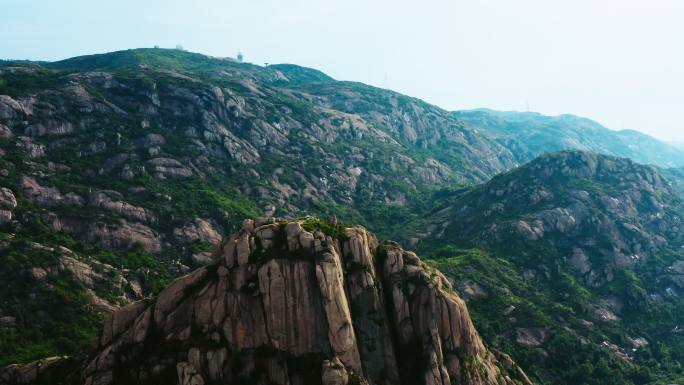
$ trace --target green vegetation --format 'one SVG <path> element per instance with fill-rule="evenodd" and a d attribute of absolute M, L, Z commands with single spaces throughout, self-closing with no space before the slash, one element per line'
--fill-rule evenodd
<path fill-rule="evenodd" d="M 307 231 L 312 232 L 316 231 L 320 231 L 327 235 L 331 236 L 334 239 L 344 239 L 348 238 L 346 231 L 346 226 L 339 224 L 332 224 L 327 221 L 321 219 L 317 217 L 313 217 L 309 219 L 302 223 L 302 227 Z"/>
<path fill-rule="evenodd" d="M 631 348 L 625 350 L 630 359 L 622 358 L 602 343 L 606 341 L 621 341 L 620 346 L 625 346 L 629 336 L 648 335 L 646 331 L 664 327 L 669 329 L 670 322 L 664 320 L 642 319 L 635 323 L 640 317 L 615 324 L 594 319 L 593 324 L 587 324 L 586 319 L 593 319 L 588 310 L 597 299 L 567 274 L 551 279 L 547 285 L 525 279 L 509 261 L 476 249 L 466 250 L 449 249 L 440 254 L 441 258 L 429 262 L 458 284 L 477 285 L 484 291 L 468 301 L 468 307 L 478 331 L 489 345 L 510 355 L 530 374 L 545 384 L 643 384 L 671 382 L 681 373 L 681 342 L 671 341 L 643 347 L 632 353 Z M 548 336 L 540 347 L 530 347 L 516 343 L 516 328 L 525 328 L 544 327 Z M 623 313 L 628 314 L 643 314 L 644 309 L 634 309 Z"/>
<path fill-rule="evenodd" d="M 126 288 L 114 286 L 124 270 L 126 279 L 135 279 L 142 283 L 150 295 L 156 293 L 168 284 L 172 274 L 162 265 L 158 259 L 139 248 L 123 251 L 109 250 L 76 240 L 70 235 L 50 230 L 37 218 L 24 215 L 20 230 L 12 234 L 0 231 L 0 301 L 2 313 L 13 317 L 13 322 L 0 324 L 0 367 L 12 363 L 23 363 L 55 355 L 73 354 L 86 348 L 101 329 L 103 314 L 90 300 L 87 290 L 113 304 L 119 304 Z M 90 266 L 96 274 L 102 276 L 102 280 L 95 280 L 91 285 L 75 276 L 62 262 L 63 255 L 79 260 Z M 44 279 L 34 273 L 36 268 L 46 273 Z M 107 264 L 118 269 L 103 268 Z"/>
<path fill-rule="evenodd" d="M 25 270 L 20 276 L 16 273 L 26 266 L 32 266 L 38 262 L 46 268 L 56 269 L 58 256 L 54 250 L 37 249 L 29 240 L 11 238 L 2 242 L 9 243 L 9 247 L 4 247 L 0 257 L 0 281 L 3 285 L 0 295 L 3 314 L 14 314 L 14 322 L 0 325 L 0 345 L 4 347 L 0 353 L 0 366 L 18 362 L 26 362 L 60 353 L 72 353 L 87 346 L 90 340 L 100 329 L 101 316 L 89 306 L 83 286 L 66 272 L 50 275 L 43 284 L 37 285 L 30 272 Z M 34 300 L 25 301 L 26 297 Z"/>
<path fill-rule="evenodd" d="M 1 364 L 27 361 L 46 356 L 80 352 L 100 328 L 103 315 L 92 303 L 91 292 L 113 304 L 123 304 L 126 289 L 114 284 L 121 278 L 141 282 L 146 295 L 153 295 L 172 279 L 192 266 L 192 255 L 212 249 L 208 242 L 179 237 L 176 233 L 199 217 L 226 234 L 232 232 L 243 219 L 274 211 L 276 216 L 318 215 L 302 223 L 305 229 L 344 239 L 345 227 L 318 218 L 338 217 L 341 223 L 362 223 L 382 239 L 440 233 L 418 244 L 421 254 L 435 258 L 429 263 L 462 284 L 479 285 L 487 295 L 473 297 L 468 304 L 476 326 L 489 345 L 506 352 L 542 384 L 644 384 L 682 381 L 684 344 L 676 327 L 684 324 L 680 297 L 667 291 L 677 289 L 676 278 L 664 272 L 681 257 L 681 233 L 676 219 L 684 216 L 673 189 L 642 184 L 659 180 L 652 171 L 611 158 L 622 169 L 589 176 L 585 163 L 573 156 L 564 164 L 552 163 L 559 155 L 548 155 L 477 187 L 466 187 L 557 147 L 538 138 L 508 140 L 524 124 L 539 130 L 549 125 L 530 117 L 498 127 L 498 120 L 479 122 L 477 133 L 435 106 L 399 94 L 353 82 L 338 82 L 318 71 L 291 65 L 255 66 L 178 50 L 141 49 L 75 58 L 55 63 L 0 62 L 0 93 L 21 100 L 36 98 L 33 114 L 0 121 L 15 133 L 12 139 L 0 139 L 0 186 L 11 188 L 19 202 L 13 221 L 0 228 L 0 315 L 14 317 L 0 325 Z M 138 243 L 107 248 L 88 231 L 91 224 L 117 226 L 125 221 L 145 226 L 164 248 L 154 255 Z M 584 224 L 571 230 L 545 229 L 545 237 L 532 241 L 513 230 L 517 221 L 535 222 L 542 212 L 578 207 Z M 632 244 L 642 232 L 664 238 L 668 247 L 657 247 L 639 268 L 615 269 L 611 253 Z M 21 193 L 19 178 L 31 175 L 54 196 L 77 193 L 81 204 L 33 203 Z M 87 284 L 59 264 L 63 247 L 106 279 Z M 154 214 L 146 219 L 90 202 L 93 192 L 105 192 L 112 201 Z M 578 273 L 568 262 L 578 244 L 586 250 L 588 263 L 600 278 Z M 542 328 L 547 335 L 540 347 L 517 344 L 517 329 Z M 30 134 L 30 129 L 50 121 L 70 124 L 74 132 L 52 135 Z M 617 321 L 600 320 L 595 311 L 617 297 L 623 306 Z M 300 253 L 282 254 L 283 236 L 268 252 L 257 253 L 257 258 L 284 257 L 313 258 Z M 619 215 L 605 208 L 604 197 L 633 199 Z M 308 373 L 320 370 L 321 357 L 302 357 L 301 368 Z M 652 148 L 628 156 L 665 162 Z M 630 338 L 644 337 L 650 344 L 632 350 Z M 50 273 L 43 280 L 35 278 L 34 267 Z M 591 129 L 589 122 L 566 118 L 560 123 L 574 122 Z M 410 378 L 411 368 L 423 362 L 409 362 L 402 368 Z M 644 249 L 661 241 L 654 238 L 639 243 Z M 576 137 L 580 143 L 596 139 L 592 135 Z M 485 129 L 496 134 L 491 139 L 478 133 Z M 348 273 L 365 268 L 350 263 Z M 556 135 L 550 128 L 541 136 Z M 148 143 L 150 133 L 158 143 Z"/>
<path fill-rule="evenodd" d="M 519 163 L 525 163 L 543 154 L 565 150 L 578 149 L 593 151 L 599 153 L 629 158 L 643 164 L 655 164 L 661 167 L 680 167 L 684 165 L 684 151 L 636 131 L 630 130 L 613 131 L 592 120 L 572 115 L 547 116 L 531 112 L 508 112 L 480 109 L 468 111 L 457 111 L 452 114 L 467 123 L 477 126 L 483 134 L 499 141 L 511 150 Z"/>

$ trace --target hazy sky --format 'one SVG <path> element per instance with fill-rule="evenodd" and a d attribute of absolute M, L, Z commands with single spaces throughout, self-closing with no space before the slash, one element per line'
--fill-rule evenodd
<path fill-rule="evenodd" d="M 684 0 L 355 0 L 228 0 L 159 1 L 143 0 L 0 0 L 0 58 L 55 60 L 85 54 L 139 47 L 183 45 L 188 50 L 219 56 L 233 56 L 242 50 L 246 60 L 257 64 L 287 62 L 317 68 L 338 79 L 359 81 L 409 94 L 450 110 L 483 107 L 507 110 L 532 110 L 548 114 L 570 113 L 590 117 L 613 129 L 633 128 L 667 140 L 684 141 Z"/>

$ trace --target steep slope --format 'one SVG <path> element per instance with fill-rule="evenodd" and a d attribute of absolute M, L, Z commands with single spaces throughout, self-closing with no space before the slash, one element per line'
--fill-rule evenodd
<path fill-rule="evenodd" d="M 2 301 L 0 307 L 0 344 L 2 350 L 0 367 L 14 360 L 18 362 L 27 362 L 42 356 L 53 355 L 57 352 L 75 352 L 87 347 L 91 336 L 99 330 L 104 315 L 125 304 L 140 299 L 166 280 L 162 266 L 155 260 L 136 260 L 137 254 L 132 254 L 126 270 L 87 256 L 87 255 L 50 242 L 39 243 L 19 237 L 0 233 L 0 297 Z"/>
<path fill-rule="evenodd" d="M 684 196 L 684 168 L 672 168 L 668 169 L 662 170 L 663 175 L 667 178 L 672 187 L 676 190 L 679 191 L 682 196 Z"/>
<path fill-rule="evenodd" d="M 406 96 L 356 83 L 337 82 L 319 72 L 290 65 L 260 67 L 174 50 L 134 50 L 69 59 L 62 62 L 2 67 L 1 104 L 5 159 L 12 163 L 6 183 L 22 188 L 21 177 L 37 175 L 39 186 L 60 188 L 61 194 L 75 193 L 85 202 L 92 199 L 78 190 L 118 195 L 101 198 L 113 201 L 123 216 L 157 230 L 153 218 L 165 222 L 164 207 L 144 207 L 152 201 L 145 191 L 173 202 L 197 189 L 202 194 L 182 204 L 167 204 L 178 227 L 187 224 L 195 213 L 220 224 L 235 224 L 224 217 L 274 213 L 276 206 L 283 213 L 312 210 L 359 218 L 372 225 L 375 213 L 390 203 L 400 212 L 410 199 L 438 184 L 480 182 L 513 165 L 511 156 L 501 146 L 465 128 L 447 112 Z M 209 201 L 226 214 L 201 212 Z M 77 197 L 57 203 L 83 203 Z M 89 206 L 111 207 L 107 201 Z M 217 199 L 216 192 L 227 199 Z"/>
<path fill-rule="evenodd" d="M 681 150 L 684 150 L 684 143 L 680 142 L 670 142 L 669 144 Z"/>
<path fill-rule="evenodd" d="M 532 374 L 548 383 L 610 383 L 636 383 L 680 381 L 683 374 L 679 363 L 684 356 L 684 340 L 681 333 L 684 301 L 684 232 L 682 228 L 684 202 L 655 167 L 639 165 L 630 160 L 584 152 L 562 152 L 544 156 L 475 188 L 443 197 L 441 204 L 429 218 L 414 227 L 415 239 L 423 238 L 418 247 L 423 253 L 442 258 L 436 265 L 456 280 L 458 289 L 470 299 L 476 322 L 481 319 L 486 340 L 498 344 Z M 464 251 L 472 247 L 487 251 Z"/>
<path fill-rule="evenodd" d="M 0 286 L 11 287 L 20 276 L 33 283 L 31 272 L 35 267 L 47 271 L 60 264 L 58 252 L 33 260 L 30 243 L 54 250 L 69 249 L 77 260 L 90 266 L 109 265 L 128 282 L 139 282 L 141 296 L 152 293 L 171 278 L 207 262 L 212 245 L 247 217 L 263 215 L 292 215 L 305 211 L 366 224 L 386 236 L 395 230 L 399 224 L 425 210 L 422 198 L 443 184 L 462 184 L 482 181 L 514 164 L 507 149 L 463 126 L 447 112 L 410 97 L 356 83 L 336 81 L 318 71 L 291 65 L 257 66 L 175 50 L 143 49 L 80 57 L 53 63 L 0 62 L 0 231 L 3 241 L 0 256 Z M 45 316 L 27 303 L 47 301 L 59 285 L 37 282 L 38 291 L 0 291 L 0 316 L 16 321 L 0 324 L 0 340 L 24 349 L 21 355 L 8 348 L 0 351 L 0 364 L 38 358 L 48 351 L 61 355 L 74 351 L 71 343 L 45 349 L 44 344 L 57 337 L 37 330 L 49 330 Z M 96 304 L 86 301 L 88 284 L 78 284 L 75 290 L 84 295 L 61 303 L 67 310 L 97 318 L 101 315 Z M 126 302 L 124 287 L 99 293 L 115 307 Z M 50 276 L 59 283 L 67 272 Z M 79 330 L 91 330 L 81 325 L 72 325 Z"/>
<path fill-rule="evenodd" d="M 361 227 L 346 228 L 311 219 L 296 221 L 245 221 L 241 232 L 222 242 L 213 256 L 215 262 L 175 281 L 152 300 L 134 303 L 114 313 L 105 325 L 96 349 L 84 362 L 79 371 L 74 359 L 59 359 L 23 367 L 11 366 L 0 373 L 9 384 L 47 382 L 55 383 L 118 384 L 325 384 L 514 384 L 504 365 L 518 378 L 529 383 L 524 374 L 508 358 L 498 362 L 484 346 L 471 322 L 464 304 L 441 273 L 425 265 L 414 253 L 402 250 L 395 242 L 378 246 L 376 238 Z"/>
<path fill-rule="evenodd" d="M 666 168 L 684 166 L 684 151 L 679 147 L 663 142 L 644 134 L 632 130 L 612 131 L 592 120 L 571 115 L 547 116 L 530 112 L 506 112 L 483 109 L 453 112 L 455 116 L 467 126 L 478 129 L 484 134 L 500 142 L 512 152 L 519 163 L 525 163 L 545 153 L 567 150 L 582 150 L 629 158 L 644 164 L 651 164 Z"/>
<path fill-rule="evenodd" d="M 490 181 L 469 191 L 452 203 L 449 209 L 435 216 L 440 226 L 438 239 L 449 239 L 477 246 L 495 247 L 499 250 L 511 249 L 511 237 L 522 245 L 533 244 L 537 248 L 515 247 L 523 253 L 534 254 L 553 252 L 563 257 L 576 256 L 578 268 L 592 284 L 601 285 L 615 269 L 630 268 L 647 263 L 663 247 L 678 251 L 683 239 L 680 214 L 684 211 L 682 199 L 655 167 L 644 166 L 623 158 L 617 158 L 585 152 L 562 152 L 543 156 L 511 172 L 495 177 Z M 592 255 L 596 260 L 596 269 L 581 255 Z M 542 261 L 530 259 L 531 266 Z"/>

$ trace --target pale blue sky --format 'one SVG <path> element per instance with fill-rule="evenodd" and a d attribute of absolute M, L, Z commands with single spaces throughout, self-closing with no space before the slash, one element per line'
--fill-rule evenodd
<path fill-rule="evenodd" d="M 593 118 L 613 129 L 633 128 L 667 140 L 684 141 L 684 1 L 680 0 L 370 0 L 228 0 L 159 1 L 145 0 L 0 0 L 0 58 L 55 60 L 73 56 L 139 47 L 183 45 L 188 50 L 219 56 L 233 56 L 241 50 L 247 60 L 258 64 L 288 62 L 317 68 L 338 79 L 359 81 L 412 95 L 447 109 L 486 107 L 507 110 L 533 110 L 548 114 L 572 113 Z"/>

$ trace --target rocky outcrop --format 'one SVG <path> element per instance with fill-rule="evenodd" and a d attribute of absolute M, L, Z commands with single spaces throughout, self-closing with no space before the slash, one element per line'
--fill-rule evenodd
<path fill-rule="evenodd" d="M 128 249 L 138 245 L 146 251 L 154 253 L 161 251 L 161 239 L 157 233 L 145 225 L 138 223 L 130 223 L 122 219 L 114 224 L 97 222 L 89 225 L 86 234 L 86 238 L 90 241 L 95 242 L 107 248 L 118 249 Z"/>
<path fill-rule="evenodd" d="M 17 201 L 13 193 L 10 189 L 4 187 L 0 187 L 0 225 L 4 224 L 12 220 L 13 216 L 13 211 L 17 206 Z"/>
<path fill-rule="evenodd" d="M 35 143 L 30 137 L 20 136 L 17 141 L 17 147 L 23 150 L 29 158 L 34 159 L 42 158 L 46 155 L 46 150 L 45 145 L 39 143 Z"/>
<path fill-rule="evenodd" d="M 70 122 L 63 120 L 47 120 L 47 121 L 35 124 L 30 126 L 26 128 L 25 133 L 30 136 L 34 137 L 47 136 L 59 136 L 68 134 L 74 132 L 74 127 Z"/>
<path fill-rule="evenodd" d="M 548 331 L 546 328 L 536 327 L 532 327 L 528 328 L 516 328 L 516 342 L 521 345 L 527 346 L 536 347 L 542 346 L 545 340 L 547 339 Z"/>
<path fill-rule="evenodd" d="M 136 221 L 148 223 L 153 223 L 157 221 L 156 215 L 151 211 L 141 207 L 133 205 L 122 200 L 121 194 L 113 191 L 98 191 L 90 195 L 88 204 L 91 206 L 101 208 L 120 214 L 129 219 Z"/>
<path fill-rule="evenodd" d="M 79 382 L 78 377 L 73 373 L 77 370 L 79 363 L 77 360 L 66 357 L 49 357 L 23 366 L 17 365 L 12 365 L 0 370 L 0 383 L 5 384 L 22 385 L 26 384 L 47 385 L 56 385 L 75 384 Z"/>
<path fill-rule="evenodd" d="M 17 101 L 7 95 L 0 95 L 0 118 L 5 119 L 11 119 L 23 117 L 26 113 L 23 106 Z"/>
<path fill-rule="evenodd" d="M 53 231 L 62 231 L 76 235 L 85 241 L 95 243 L 105 248 L 117 250 L 129 250 L 138 247 L 150 253 L 159 253 L 162 249 L 162 239 L 161 235 L 151 228 L 143 224 L 135 222 L 130 222 L 124 219 L 104 221 L 95 220 L 95 221 L 88 223 L 77 217 L 61 216 L 53 212 L 47 212 L 43 217 L 46 222 Z"/>
<path fill-rule="evenodd" d="M 512 370 L 504 371 L 483 344 L 470 319 L 465 305 L 442 274 L 423 263 L 414 253 L 405 251 L 396 243 L 378 244 L 376 238 L 361 227 L 342 228 L 314 221 L 246 221 L 239 233 L 221 242 L 213 255 L 214 263 L 176 280 L 152 300 L 133 303 L 114 312 L 106 323 L 95 350 L 84 362 L 77 376 L 87 385 L 135 384 L 319 384 L 324 385 L 379 384 L 514 384 L 508 373 L 514 373 L 520 368 L 510 363 Z"/>
<path fill-rule="evenodd" d="M 183 242 L 203 241 L 214 244 L 220 242 L 222 237 L 218 228 L 208 220 L 200 218 L 196 218 L 192 221 L 181 228 L 174 229 L 173 234 L 176 239 Z"/>
<path fill-rule="evenodd" d="M 72 205 L 81 206 L 84 202 L 83 198 L 77 194 L 71 192 L 67 193 L 63 193 L 58 189 L 54 187 L 47 187 L 40 185 L 38 181 L 33 177 L 26 176 L 22 176 L 19 184 L 24 196 L 31 201 L 37 203 L 48 206 L 63 205 Z"/>
<path fill-rule="evenodd" d="M 176 159 L 168 158 L 155 158 L 148 161 L 149 166 L 156 177 L 161 178 L 185 178 L 193 175 L 192 170 L 184 165 Z"/>

